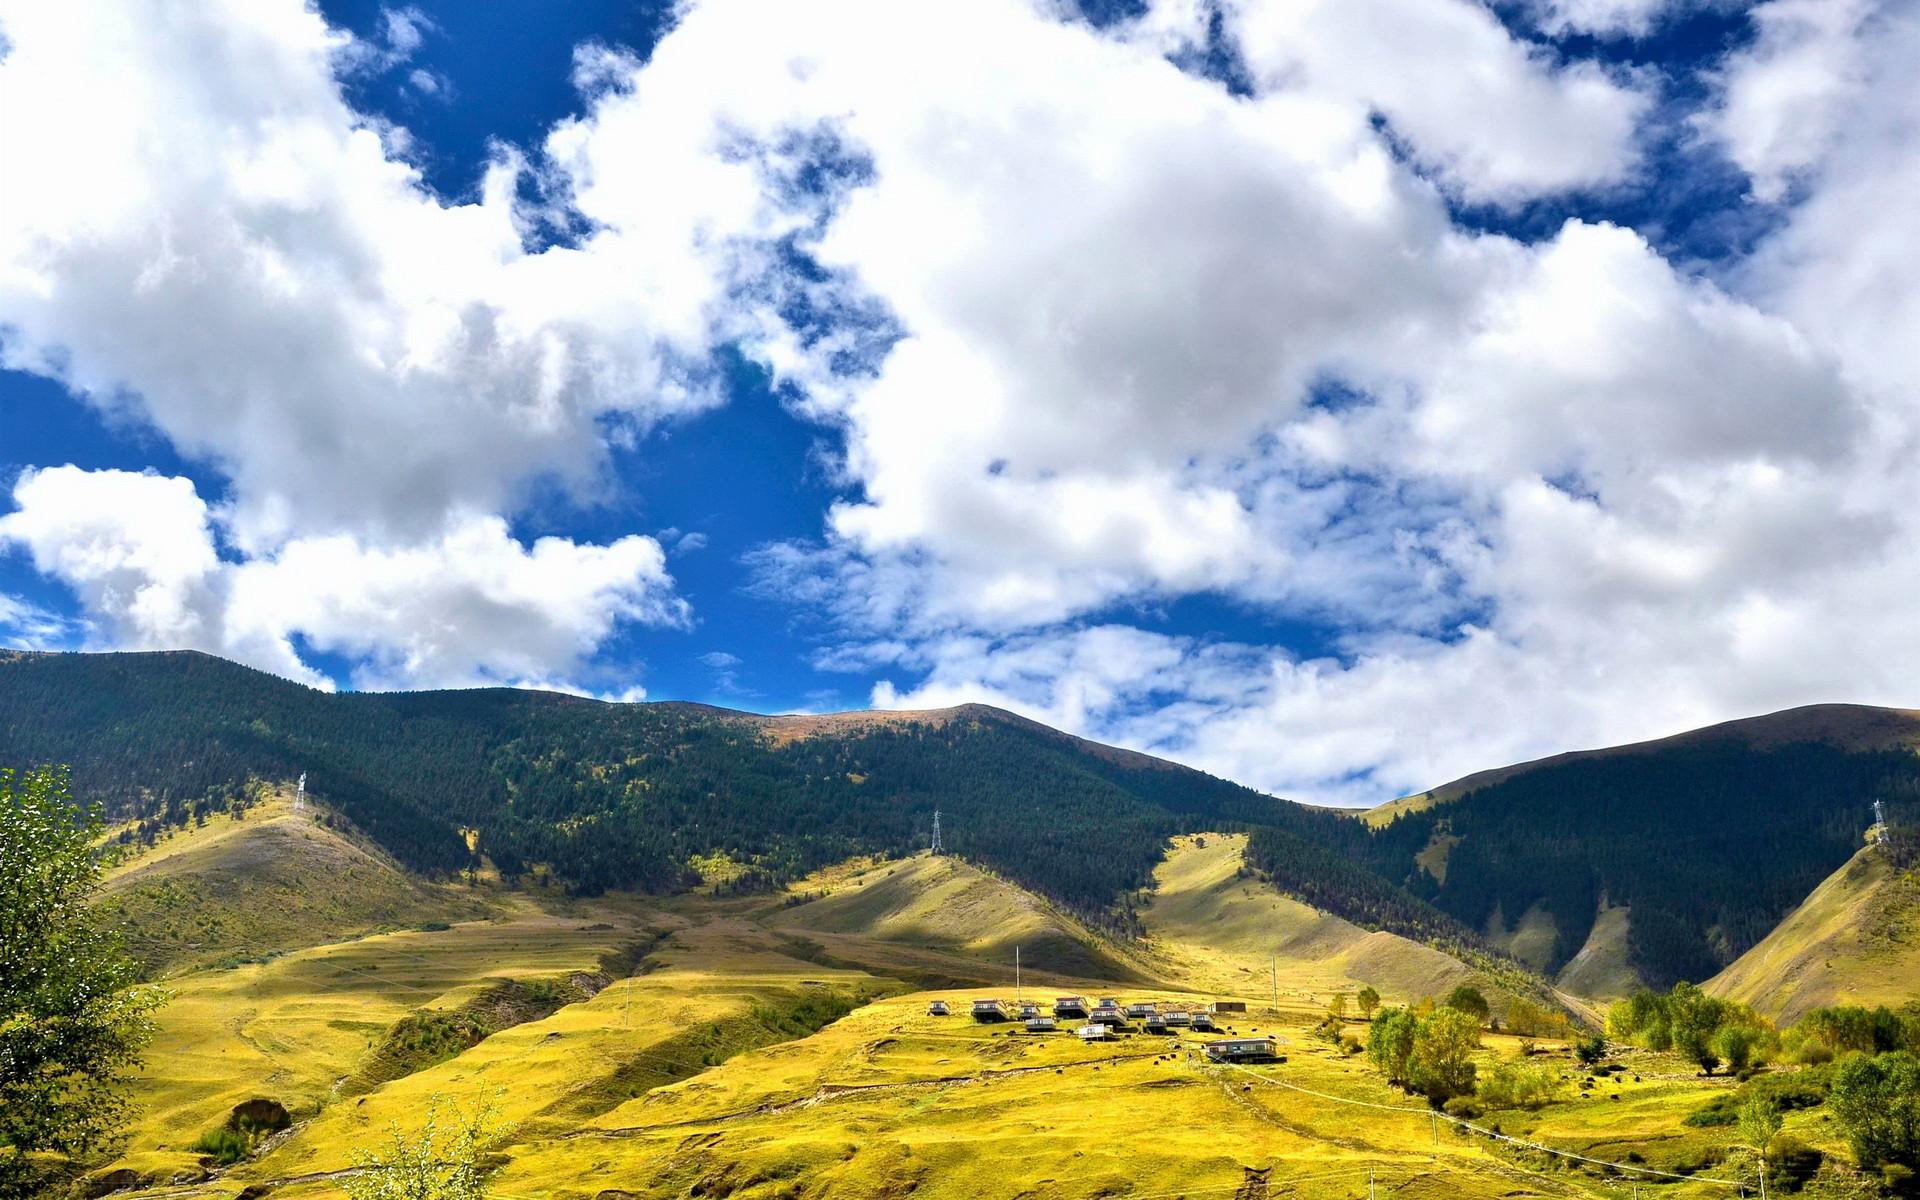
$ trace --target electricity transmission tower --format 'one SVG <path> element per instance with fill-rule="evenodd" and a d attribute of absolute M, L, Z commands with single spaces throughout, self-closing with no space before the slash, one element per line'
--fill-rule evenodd
<path fill-rule="evenodd" d="M 296 813 L 304 810 L 304 800 L 306 789 L 307 775 L 304 771 L 299 777 L 293 807 Z"/>
<path fill-rule="evenodd" d="M 937 808 L 933 816 L 930 851 L 934 855 L 941 855 L 943 851 L 941 828 L 940 812 Z"/>

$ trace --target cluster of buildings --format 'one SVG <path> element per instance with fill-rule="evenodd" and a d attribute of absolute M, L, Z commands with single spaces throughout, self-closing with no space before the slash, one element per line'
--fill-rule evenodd
<path fill-rule="evenodd" d="M 1200 1008 L 1170 1006 L 1163 1011 L 1155 1002 L 1140 1002 L 1122 1005 L 1117 998 L 1102 998 L 1095 1004 L 1080 996 L 1056 997 L 1049 1014 L 1037 1001 L 1006 1002 L 995 997 L 973 1000 L 970 1013 L 975 1021 L 983 1023 L 1021 1022 L 1028 1033 L 1043 1034 L 1059 1031 L 1063 1022 L 1082 1022 L 1073 1031 L 1086 1042 L 1110 1040 L 1135 1027 L 1148 1034 L 1172 1034 L 1185 1028 L 1201 1033 L 1218 1031 L 1217 1014 L 1246 1012 L 1245 1002 L 1219 1001 Z M 1271 1037 L 1234 1038 L 1206 1042 L 1203 1049 L 1213 1061 L 1273 1061 L 1278 1058 L 1276 1041 Z M 937 999 L 929 1005 L 930 1016 L 953 1016 L 952 1006 Z"/>

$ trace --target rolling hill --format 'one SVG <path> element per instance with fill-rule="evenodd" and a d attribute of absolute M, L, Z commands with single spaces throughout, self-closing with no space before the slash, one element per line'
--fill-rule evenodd
<path fill-rule="evenodd" d="M 360 910 L 336 914 L 339 933 L 395 920 L 419 899 L 375 868 L 376 860 L 435 881 L 478 866 L 587 897 L 618 889 L 669 895 L 707 878 L 732 895 L 775 894 L 813 873 L 856 858 L 906 859 L 923 848 L 937 809 L 955 855 L 1043 899 L 1082 933 L 1135 934 L 1169 838 L 1202 832 L 1247 833 L 1243 868 L 1309 909 L 1469 960 L 1494 952 L 1588 998 L 1716 975 L 1757 944 L 1855 852 L 1875 799 L 1908 825 L 1920 800 L 1920 716 L 1903 710 L 1826 705 L 1713 727 L 1653 743 L 1566 755 L 1473 775 L 1363 820 L 1287 802 L 1167 761 L 1086 741 L 984 705 L 923 712 L 768 717 L 687 703 L 619 704 L 513 689 L 403 694 L 327 694 L 194 652 L 97 655 L 13 654 L 0 659 L 0 766 L 70 763 L 77 794 L 103 804 L 140 846 L 246 806 L 268 786 L 306 772 L 313 794 L 357 834 L 330 844 L 313 831 L 259 858 L 352 860 L 369 881 Z M 151 912 L 173 904 L 176 934 L 201 920 L 156 867 Z M 285 830 L 248 833 L 264 846 Z M 938 889 L 915 874 L 916 895 Z"/>
<path fill-rule="evenodd" d="M 1920 996 L 1920 875 L 1887 846 L 1864 845 L 1767 935 L 1706 984 L 1708 991 L 1752 1005 L 1757 1011 L 1785 1025 L 1818 1006 L 1847 1005 L 1898 1007 Z"/>
<path fill-rule="evenodd" d="M 903 860 L 862 863 L 850 869 L 831 869 L 794 884 L 784 905 L 765 919 L 770 928 L 797 933 L 817 942 L 837 960 L 856 961 L 870 957 L 868 944 L 931 949 L 993 966 L 982 978 L 998 978 L 1013 968 L 1017 950 L 1029 978 L 1122 980 L 1144 978 L 1140 968 L 1114 943 L 1045 899 L 954 857 L 923 854 Z M 949 975 L 962 974 L 965 968 L 947 967 Z"/>
<path fill-rule="evenodd" d="M 1171 974 L 1234 991 L 1257 991 L 1276 976 L 1284 976 L 1287 997 L 1318 996 L 1372 985 L 1389 1001 L 1410 1003 L 1480 979 L 1472 967 L 1432 947 L 1386 931 L 1370 931 L 1276 891 L 1246 871 L 1247 835 L 1212 833 L 1177 837 L 1156 873 L 1156 886 L 1142 913 L 1149 943 L 1177 963 Z"/>
<path fill-rule="evenodd" d="M 1475 1056 L 1486 1073 L 1524 1057 L 1557 1081 L 1550 1103 L 1497 1113 L 1501 1128 L 1582 1161 L 1452 1132 L 1320 1028 L 1330 997 L 1372 980 L 1393 999 L 1412 999 L 1474 976 L 1432 949 L 1316 912 L 1244 873 L 1245 835 L 1211 833 L 1178 838 L 1157 871 L 1135 963 L 1043 898 L 952 858 L 858 859 L 819 870 L 774 894 L 574 897 L 481 884 L 491 916 L 297 948 L 230 968 L 187 969 L 174 976 L 147 1067 L 133 1082 L 137 1117 L 118 1156 L 95 1166 L 78 1193 L 146 1200 L 338 1200 L 361 1155 L 394 1127 L 415 1131 L 430 1112 L 494 1111 L 484 1157 L 489 1194 L 506 1200 L 875 1197 L 1294 1195 L 1313 1200 L 1350 1200 L 1369 1184 L 1407 1199 L 1613 1196 L 1621 1180 L 1592 1157 L 1656 1171 L 1727 1173 L 1737 1131 L 1684 1123 L 1717 1089 L 1670 1056 L 1637 1058 L 1634 1073 L 1601 1078 L 1581 1068 L 1563 1040 L 1488 1034 Z M 1027 984 L 1191 1008 L 1229 999 L 1243 1006 L 1218 1018 L 1229 1033 L 1277 1037 L 1285 1058 L 1256 1068 L 1207 1065 L 1198 1036 L 1127 1031 L 1108 1043 L 930 1014 L 932 999 L 964 1011 L 974 995 L 1013 996 L 1009 945 L 1028 953 Z M 513 988 L 555 1000 L 394 1068 L 390 1052 L 408 1033 L 484 1010 Z M 198 1143 L 242 1102 L 283 1104 L 293 1125 L 225 1165 Z M 130 865 L 128 875 L 169 860 L 221 871 L 248 843 L 224 831 L 192 843 L 162 843 Z M 1793 1114 L 1795 1131 L 1833 1154 L 1845 1149 L 1818 1113 Z M 268 802 L 232 824 L 260 829 L 285 820 Z M 1725 1189 L 1706 1181 L 1669 1189 L 1677 1197 L 1721 1195 Z M 963 986 L 924 983 L 940 967 L 974 977 Z"/>
<path fill-rule="evenodd" d="M 200 653 L 13 655 L 0 661 L 0 766 L 69 763 L 76 795 L 103 804 L 140 841 L 243 805 L 266 783 L 307 775 L 312 793 L 410 871 L 442 879 L 486 862 L 507 879 L 553 879 L 580 896 L 618 889 L 671 893 L 718 872 L 733 892 L 772 891 L 815 870 L 866 854 L 900 859 L 925 846 L 935 811 L 944 813 L 949 848 L 1106 930 L 1133 929 L 1132 900 L 1149 885 L 1167 837 L 1198 829 L 1275 827 L 1300 844 L 1340 846 L 1366 833 L 1340 814 L 1305 808 L 1163 760 L 1082 740 L 987 706 L 968 705 L 938 712 L 766 717 L 687 703 L 614 704 L 550 693 L 505 689 L 403 694 L 325 694 Z M 1321 857 L 1277 881 L 1318 905 L 1370 925 L 1380 912 L 1427 909 L 1342 857 Z"/>
<path fill-rule="evenodd" d="M 97 901 L 150 974 L 162 975 L 181 968 L 257 958 L 329 940 L 410 925 L 471 919 L 488 914 L 489 904 L 465 890 L 420 880 L 312 805 L 296 810 L 288 796 L 276 795 L 239 813 L 218 815 L 197 826 L 177 830 L 109 871 Z"/>
<path fill-rule="evenodd" d="M 1563 755 L 1475 774 L 1365 814 L 1372 838 L 1356 851 L 1378 875 L 1400 882 L 1514 957 L 1588 996 L 1616 995 L 1641 982 L 1663 987 L 1679 979 L 1706 980 L 1752 949 L 1856 852 L 1878 799 L 1903 827 L 1920 815 L 1920 712 L 1824 704 L 1711 727 L 1656 741 Z"/>
<path fill-rule="evenodd" d="M 22 658 L 0 664 L 0 742 L 5 762 L 73 761 L 77 783 L 121 818 L 125 852 L 102 894 L 173 994 L 133 1096 L 138 1111 L 121 1157 L 98 1163 L 84 1190 L 136 1197 L 335 1200 L 357 1153 L 436 1103 L 495 1106 L 501 1126 L 486 1150 L 495 1194 L 515 1200 L 713 1197 L 1211 1194 L 1353 1197 L 1367 1180 L 1405 1197 L 1612 1196 L 1633 1169 L 1712 1175 L 1666 1188 L 1675 1197 L 1726 1194 L 1718 1178 L 1747 1176 L 1734 1128 L 1687 1121 L 1732 1086 L 1668 1055 L 1632 1051 L 1630 1072 L 1582 1068 L 1562 1037 L 1489 1033 L 1475 1057 L 1488 1075 L 1520 1063 L 1553 1076 L 1549 1100 L 1487 1116 L 1531 1148 L 1446 1131 L 1427 1105 L 1388 1088 L 1357 1048 L 1363 1022 L 1325 1025 L 1330 1000 L 1369 985 L 1406 1004 L 1474 983 L 1511 1019 L 1516 996 L 1586 1009 L 1486 951 L 1493 942 L 1548 966 L 1565 989 L 1604 999 L 1643 979 L 1647 913 L 1697 917 L 1608 854 L 1621 845 L 1759 920 L 1752 894 L 1721 886 L 1744 853 L 1803 870 L 1844 834 L 1853 845 L 1710 983 L 1713 990 L 1788 1017 L 1813 1004 L 1911 997 L 1916 884 L 1910 872 L 1911 752 L 1892 742 L 1701 738 L 1519 769 L 1379 825 L 1303 808 L 1158 760 L 1085 742 L 987 708 L 772 719 L 691 705 L 613 705 L 523 692 L 325 697 L 200 656 Z M 1197 1037 L 1130 1031 L 1109 1044 L 930 1015 L 927 1002 L 1013 995 L 1016 947 L 1025 987 L 1221 1008 L 1229 1032 L 1277 1036 L 1285 1060 L 1254 1069 L 1207 1066 Z M 198 1147 L 243 1100 L 284 1104 L 294 1124 L 227 1167 Z M 1568 956 L 1558 884 L 1585 871 L 1600 885 L 1583 936 Z M 1860 851 L 1855 809 L 1885 798 L 1900 830 L 1892 848 Z M 626 865 L 581 843 L 630 824 L 660 857 Z M 1819 1111 L 1790 1114 L 1792 1131 L 1845 1169 L 1846 1145 Z M 957 856 L 918 850 L 920 815 L 938 807 Z M 274 785 L 298 768 L 319 800 L 298 812 Z"/>

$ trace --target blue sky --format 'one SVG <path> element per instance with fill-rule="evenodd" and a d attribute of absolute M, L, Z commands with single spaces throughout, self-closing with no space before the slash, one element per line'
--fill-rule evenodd
<path fill-rule="evenodd" d="M 0 0 L 0 108 L 14 109 L 0 151 L 20 167 L 0 223 L 0 643 L 58 649 L 198 647 L 323 687 L 539 686 L 777 711 L 984 700 L 1306 799 L 1367 803 L 1490 764 L 1822 699 L 1910 704 L 1920 644 L 1896 604 L 1920 578 L 1913 461 L 1916 221 L 1897 200 L 1915 170 L 1898 134 L 1920 111 L 1900 51 L 1920 44 L 1915 15 L 1899 4 L 1653 0 L 1162 0 L 1129 4 L 635 3 L 211 3 L 179 21 L 153 0 L 88 0 L 61 14 Z"/>

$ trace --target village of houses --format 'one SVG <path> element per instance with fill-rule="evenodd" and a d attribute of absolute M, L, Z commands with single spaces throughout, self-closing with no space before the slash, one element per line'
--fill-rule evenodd
<path fill-rule="evenodd" d="M 995 998 L 975 999 L 971 1006 L 971 1018 L 980 1023 L 1020 1022 L 1028 1033 L 1043 1035 L 1061 1031 L 1063 1022 L 1083 1022 L 1073 1029 L 1082 1042 L 1110 1041 L 1137 1027 L 1146 1034 L 1170 1035 L 1183 1029 L 1199 1032 L 1218 1032 L 1215 1016 L 1247 1013 L 1244 1001 L 1216 1001 L 1203 1008 L 1168 1008 L 1163 1012 L 1153 1001 L 1122 1005 L 1116 998 L 1103 998 L 1091 1004 L 1082 996 L 1057 996 L 1049 1016 L 1036 1001 L 1021 1001 L 1014 1004 Z M 1204 1043 L 1206 1057 L 1217 1062 L 1271 1062 L 1280 1059 L 1275 1038 L 1231 1036 Z M 942 999 L 929 1004 L 929 1016 L 954 1016 L 952 1006 Z"/>

